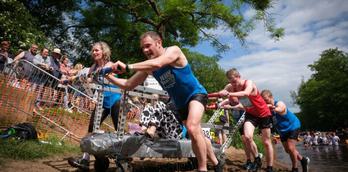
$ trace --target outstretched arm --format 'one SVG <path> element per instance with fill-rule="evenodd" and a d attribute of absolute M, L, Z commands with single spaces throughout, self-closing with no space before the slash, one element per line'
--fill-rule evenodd
<path fill-rule="evenodd" d="M 107 75 L 106 77 L 109 81 L 118 86 L 122 89 L 131 90 L 135 88 L 137 86 L 144 82 L 148 75 L 146 72 L 140 71 L 138 72 L 136 72 L 131 78 L 127 79 L 117 78 L 111 75 Z"/>
<path fill-rule="evenodd" d="M 177 61 L 180 57 L 184 57 L 184 56 L 180 48 L 176 46 L 170 46 L 172 47 L 168 47 L 162 55 L 158 57 L 141 62 L 127 65 L 121 61 L 117 61 L 112 67 L 115 72 L 122 73 L 128 71 L 126 70 L 140 71 L 151 72 L 162 67 L 166 65 L 172 64 Z M 180 67 L 184 66 L 185 62 L 178 66 Z"/>
<path fill-rule="evenodd" d="M 177 60 L 183 54 L 181 50 L 178 46 L 172 46 L 165 49 L 163 54 L 156 58 L 150 59 L 142 62 L 131 64 L 129 66 L 130 69 L 137 71 L 152 71 L 162 67 L 166 65 L 171 64 Z"/>
<path fill-rule="evenodd" d="M 244 90 L 236 92 L 230 92 L 228 95 L 228 96 L 239 97 L 249 96 L 251 93 L 253 89 L 253 82 L 251 80 L 247 80 L 246 83 L 246 88 Z"/>
<path fill-rule="evenodd" d="M 24 57 L 25 53 L 24 51 L 19 54 L 14 58 L 14 62 L 15 62 Z"/>
<path fill-rule="evenodd" d="M 223 89 L 218 92 L 220 96 L 227 96 L 229 94 L 229 90 L 232 90 L 233 89 L 231 84 L 227 84 L 224 88 L 225 89 Z"/>

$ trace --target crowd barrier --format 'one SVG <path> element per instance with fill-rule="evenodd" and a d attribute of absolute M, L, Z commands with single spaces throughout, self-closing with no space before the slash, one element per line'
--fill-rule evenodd
<path fill-rule="evenodd" d="M 88 95 L 86 90 L 82 92 L 77 88 L 82 86 L 77 83 L 76 86 L 60 84 L 59 79 L 49 73 L 51 71 L 46 71 L 30 62 L 25 60 L 20 60 L 19 62 L 6 65 L 3 71 L 0 71 L 0 126 L 8 126 L 16 123 L 25 122 L 33 122 L 40 133 L 56 132 L 61 134 L 61 139 L 68 137 L 79 141 L 87 132 L 90 117 L 96 105 L 97 101 L 92 95 Z M 113 130 L 110 122 L 106 122 L 101 126 L 106 130 Z"/>

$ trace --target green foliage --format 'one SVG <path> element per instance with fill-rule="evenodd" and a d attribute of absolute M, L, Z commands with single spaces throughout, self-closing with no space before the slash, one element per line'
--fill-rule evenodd
<path fill-rule="evenodd" d="M 239 5 L 228 6 L 217 0 L 190 1 L 186 0 L 160 0 L 156 1 L 150 0 L 145 1 L 135 0 L 127 0 L 109 1 L 105 0 L 91 1 L 87 0 L 85 5 L 80 10 L 81 17 L 77 18 L 77 24 L 70 27 L 81 45 L 81 47 L 76 47 L 81 57 L 80 61 L 87 61 L 89 56 L 88 52 L 89 46 L 92 42 L 102 40 L 108 42 L 113 50 L 113 60 L 118 60 L 130 62 L 140 61 L 142 56 L 139 50 L 139 37 L 144 31 L 153 30 L 159 32 L 162 36 L 164 40 L 164 45 L 195 46 L 202 40 L 209 40 L 214 47 L 221 52 L 229 48 L 226 44 L 221 43 L 214 34 L 208 31 L 225 25 L 227 31 L 232 32 L 237 39 L 243 41 L 248 34 L 253 28 L 253 24 L 258 20 L 264 20 L 266 25 L 272 36 L 276 38 L 282 36 L 282 30 L 275 28 L 273 22 L 269 22 L 265 12 L 271 5 L 271 1 L 258 1 L 238 0 L 234 3 Z M 250 20 L 246 20 L 239 11 L 242 5 L 248 6 L 262 12 L 258 15 L 264 17 L 254 17 Z"/>
<path fill-rule="evenodd" d="M 1 25 L 0 30 L 0 40 L 7 40 L 11 41 L 12 45 L 11 51 L 17 52 L 17 48 L 28 48 L 32 43 L 43 44 L 46 42 L 46 38 L 44 34 L 37 24 L 38 20 L 32 16 L 22 3 L 14 0 L 9 0 L 5 1 L 0 1 L 0 8 L 2 9 L 0 12 L 0 21 Z"/>
<path fill-rule="evenodd" d="M 260 131 L 257 127 L 256 129 L 255 127 L 254 136 L 253 138 L 258 150 L 260 153 L 264 153 L 264 145 L 263 147 L 261 136 L 259 135 Z M 232 146 L 238 149 L 244 149 L 244 145 L 243 144 L 241 135 L 239 131 L 237 131 L 237 132 L 233 137 L 233 139 L 231 145 Z M 234 126 L 236 123 L 233 119 L 230 119 L 230 124 L 231 122 Z"/>
<path fill-rule="evenodd" d="M 65 31 L 67 20 L 74 20 L 73 12 L 77 11 L 79 6 L 78 1 L 72 0 L 57 1 L 53 0 L 38 1 L 22 0 L 8 0 L 4 1 L 0 1 L 0 8 L 2 9 L 0 12 L 0 22 L 2 25 L 0 29 L 0 40 L 11 40 L 11 51 L 15 53 L 17 52 L 19 48 L 25 49 L 29 48 L 32 43 L 36 43 L 42 47 L 54 48 L 58 45 L 63 51 L 67 49 L 73 49 L 75 45 L 72 45 L 68 32 Z"/>
<path fill-rule="evenodd" d="M 80 150 L 78 146 L 64 143 L 60 145 L 59 139 L 56 137 L 52 136 L 48 139 L 48 143 L 41 143 L 37 141 L 22 141 L 10 139 L 1 139 L 0 142 L 0 158 L 5 158 L 25 160 L 30 160 L 43 158 L 56 155 L 75 152 L 77 154 Z"/>
<path fill-rule="evenodd" d="M 196 52 L 192 52 L 186 49 L 183 49 L 183 51 L 186 56 L 193 71 L 193 72 L 201 84 L 204 86 L 208 93 L 210 93 L 218 91 L 224 88 L 224 87 L 228 82 L 226 77 L 225 76 L 225 71 L 218 65 L 217 60 L 216 58 L 206 56 Z M 207 110 L 202 118 L 202 121 L 208 121 L 211 116 L 212 116 L 213 112 L 212 110 Z"/>
<path fill-rule="evenodd" d="M 203 40 L 209 40 L 214 47 L 221 53 L 230 47 L 220 42 L 215 34 L 210 31 L 221 27 L 225 27 L 227 32 L 232 32 L 237 39 L 243 41 L 248 34 L 253 28 L 253 24 L 259 20 L 263 20 L 271 36 L 277 39 L 282 35 L 283 30 L 275 28 L 275 25 L 265 11 L 271 7 L 272 1 L 240 0 L 233 0 L 231 7 L 218 0 L 204 0 L 200 1 L 180 0 L 149 0 L 145 1 L 141 0 L 120 0 L 116 1 L 102 0 L 65 0 L 61 1 L 49 0 L 41 1 L 19 0 L 9 0 L 5 1 L 0 1 L 0 8 L 5 10 L 0 12 L 0 21 L 3 25 L 0 29 L 0 39 L 9 39 L 12 43 L 12 50 L 16 50 L 20 47 L 27 47 L 34 43 L 51 48 L 56 47 L 60 48 L 72 58 L 88 66 L 91 62 L 90 57 L 90 47 L 93 42 L 100 41 L 105 41 L 110 45 L 113 51 L 112 56 L 113 61 L 120 60 L 130 63 L 142 60 L 142 55 L 139 49 L 139 36 L 144 32 L 150 30 L 158 31 L 162 36 L 164 40 L 164 45 L 194 46 Z M 260 12 L 255 16 L 250 19 L 245 19 L 240 10 L 249 7 Z"/>
<path fill-rule="evenodd" d="M 183 50 L 188 59 L 194 73 L 197 78 L 200 82 L 206 89 L 209 93 L 218 91 L 224 88 L 224 87 L 228 82 L 225 76 L 225 71 L 218 65 L 217 60 L 216 58 L 205 56 L 199 53 L 195 52 L 191 52 L 187 50 Z"/>
<path fill-rule="evenodd" d="M 294 95 L 296 103 L 300 106 L 301 112 L 299 115 L 305 128 L 326 130 L 335 129 L 338 127 L 348 127 L 348 119 L 346 116 L 348 112 L 346 107 L 348 107 L 348 57 L 347 53 L 341 51 L 337 49 L 329 49 L 324 51 L 321 55 L 320 59 L 313 64 L 308 66 L 314 73 L 308 81 L 302 81 L 297 93 Z"/>
<path fill-rule="evenodd" d="M 231 144 L 231 146 L 232 146 L 238 149 L 244 149 L 244 144 L 243 146 L 242 138 L 239 132 L 237 133 L 239 134 L 234 135 L 233 140 Z M 254 135 L 254 141 L 257 147 L 258 151 L 258 152 L 263 153 L 265 153 L 264 146 L 262 143 L 262 140 L 260 135 Z M 256 128 L 254 133 L 258 133 L 258 128 L 257 130 Z"/>
<path fill-rule="evenodd" d="M 43 32 L 46 37 L 50 38 L 50 42 L 45 44 L 46 47 L 52 48 L 57 46 L 65 52 L 69 50 L 74 49 L 76 42 L 71 40 L 69 33 L 65 31 L 65 27 L 66 29 L 75 19 L 74 13 L 79 10 L 80 6 L 80 0 L 58 0 L 60 1 L 52 0 L 40 0 L 36 1 L 28 0 L 18 0 L 23 4 L 29 13 L 30 16 L 36 20 L 35 26 L 39 28 L 41 32 Z"/>

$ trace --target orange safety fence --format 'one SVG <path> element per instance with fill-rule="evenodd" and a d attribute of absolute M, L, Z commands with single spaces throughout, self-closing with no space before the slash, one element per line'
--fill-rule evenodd
<path fill-rule="evenodd" d="M 90 117 L 96 105 L 96 101 L 91 97 L 94 95 L 89 95 L 72 86 L 65 86 L 60 84 L 58 79 L 28 61 L 23 60 L 16 65 L 7 66 L 4 71 L 0 71 L 0 126 L 4 127 L 23 122 L 32 122 L 40 133 L 53 132 L 61 136 L 62 139 L 66 138 L 70 138 L 78 141 L 79 140 L 86 135 Z M 115 130 L 109 123 L 111 123 L 108 118 L 102 127 L 105 130 Z"/>

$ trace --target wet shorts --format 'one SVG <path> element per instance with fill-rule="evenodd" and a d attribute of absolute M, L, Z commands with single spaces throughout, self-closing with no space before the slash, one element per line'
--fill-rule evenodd
<path fill-rule="evenodd" d="M 199 102 L 205 107 L 207 103 L 208 98 L 206 94 L 196 94 L 192 96 L 188 102 L 191 102 L 193 100 L 195 100 Z M 185 107 L 178 110 L 180 121 L 182 121 L 187 120 L 188 116 L 188 109 L 189 103 L 185 106 Z"/>
<path fill-rule="evenodd" d="M 260 128 L 258 129 L 272 128 L 273 124 L 272 126 L 272 116 L 260 118 L 261 117 L 256 117 L 248 113 L 244 114 L 246 115 L 245 117 L 245 119 L 246 117 L 245 122 L 249 121 L 250 122 L 256 127 Z"/>
<path fill-rule="evenodd" d="M 299 132 L 300 132 L 299 129 L 298 129 L 284 133 L 281 133 L 280 136 L 281 142 L 284 142 L 288 140 L 289 139 L 298 140 Z"/>

